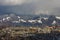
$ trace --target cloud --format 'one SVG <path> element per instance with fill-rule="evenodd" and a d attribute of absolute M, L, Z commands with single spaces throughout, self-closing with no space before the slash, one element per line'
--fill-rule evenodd
<path fill-rule="evenodd" d="M 43 14 L 57 14 L 55 15 L 60 14 L 60 10 L 59 12 L 60 8 L 60 0 L 0 0 L 0 5 L 19 5 L 21 7 L 16 7 L 9 9 L 11 8 L 7 8 L 7 10 L 11 11 L 11 10 L 15 12 L 17 12 L 21 14 L 25 14 L 23 13 L 28 14 L 34 14 L 38 15 L 42 13 Z"/>
<path fill-rule="evenodd" d="M 35 4 L 38 8 L 40 7 L 44 7 L 49 8 L 50 6 L 53 7 L 60 7 L 60 0 L 0 0 L 0 5 L 18 5 L 31 3 Z"/>
<path fill-rule="evenodd" d="M 0 0 L 0 4 L 5 5 L 19 5 L 30 1 L 26 0 Z"/>
<path fill-rule="evenodd" d="M 46 6 L 44 5 L 49 6 L 60 6 L 60 0 L 0 0 L 0 4 L 3 5 L 19 5 L 25 3 L 32 3 L 36 5 L 41 5 L 38 7 L 42 6 Z"/>

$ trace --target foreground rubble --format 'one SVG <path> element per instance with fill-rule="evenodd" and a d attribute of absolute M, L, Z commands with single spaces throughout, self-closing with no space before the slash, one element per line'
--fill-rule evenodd
<path fill-rule="evenodd" d="M 57 28 L 53 27 L 43 27 L 45 28 L 37 27 L 5 27 L 7 28 L 2 28 L 0 31 L 0 40 L 60 40 L 60 28 L 58 26 Z"/>

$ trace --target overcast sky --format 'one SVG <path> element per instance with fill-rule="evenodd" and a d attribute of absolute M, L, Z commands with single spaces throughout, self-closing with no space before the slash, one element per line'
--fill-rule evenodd
<path fill-rule="evenodd" d="M 14 6 L 14 5 L 20 5 L 21 6 L 21 5 L 24 5 L 24 9 L 26 9 L 26 10 L 22 10 L 23 9 L 23 6 L 22 9 L 19 10 L 22 10 L 22 12 L 29 13 L 31 12 L 32 14 L 35 14 L 38 15 L 42 13 L 42 14 L 53 14 L 53 15 L 60 15 L 60 0 L 0 0 L 0 5 L 9 5 L 9 6 L 12 6 L 12 5 Z M 31 9 L 31 8 L 33 8 Z M 26 8 L 27 7 L 27 8 Z M 32 10 L 32 11 L 31 11 Z M 20 11 L 21 12 L 21 11 Z"/>

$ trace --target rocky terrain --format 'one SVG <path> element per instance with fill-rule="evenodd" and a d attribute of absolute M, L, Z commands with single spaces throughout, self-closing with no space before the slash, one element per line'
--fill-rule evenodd
<path fill-rule="evenodd" d="M 47 27 L 43 28 L 37 27 L 8 27 L 0 29 L 0 40 L 60 40 L 60 27 L 57 28 L 53 27 Z"/>

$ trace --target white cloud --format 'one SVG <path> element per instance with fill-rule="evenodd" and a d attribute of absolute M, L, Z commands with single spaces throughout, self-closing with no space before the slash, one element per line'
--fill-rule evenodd
<path fill-rule="evenodd" d="M 28 3 L 32 2 L 37 4 L 40 5 L 49 5 L 47 6 L 52 5 L 56 5 L 54 6 L 58 5 L 59 7 L 60 3 L 60 0 L 0 0 L 0 4 L 5 5 L 19 5 L 24 3 Z"/>
<path fill-rule="evenodd" d="M 28 0 L 0 0 L 0 4 L 5 5 L 18 5 L 28 2 Z"/>
<path fill-rule="evenodd" d="M 59 8 L 60 8 L 60 0 L 0 0 L 0 5 L 19 5 L 22 6 L 24 4 L 24 7 L 21 7 L 22 9 L 18 10 L 18 11 L 23 13 L 24 12 L 24 13 L 29 13 L 30 11 L 31 13 L 35 13 L 35 14 L 39 15 L 40 13 L 43 13 L 44 14 L 45 13 L 45 14 L 52 14 L 53 13 L 53 14 L 55 13 L 55 14 L 58 13 L 58 9 L 60 10 Z M 54 8 L 58 8 L 58 9 L 54 9 Z M 19 11 L 22 10 L 22 11 Z M 19 9 L 19 8 L 18 9 Z M 60 11 L 59 11 L 60 12 Z M 54 13 L 53 12 L 54 12 Z"/>

